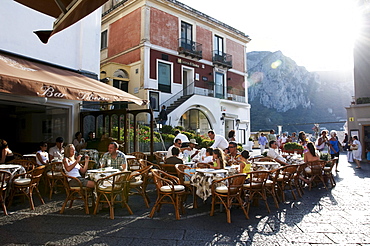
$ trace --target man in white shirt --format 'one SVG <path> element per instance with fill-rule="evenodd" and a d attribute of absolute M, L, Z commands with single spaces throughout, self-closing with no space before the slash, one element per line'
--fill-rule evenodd
<path fill-rule="evenodd" d="M 175 141 L 173 145 L 169 147 L 168 151 L 167 152 L 166 158 L 168 158 L 172 156 L 173 155 L 172 152 L 172 148 L 176 147 L 181 148 L 182 143 L 181 139 L 175 139 Z"/>
<path fill-rule="evenodd" d="M 175 133 L 174 143 L 176 139 L 180 139 L 182 143 L 182 147 L 187 147 L 189 142 L 189 141 L 188 137 L 184 134 L 183 134 L 178 130 L 177 130 L 173 133 Z"/>
<path fill-rule="evenodd" d="M 288 165 L 285 158 L 277 153 L 278 146 L 276 141 L 274 140 L 273 140 L 269 142 L 269 148 L 270 146 L 268 153 L 267 152 L 267 157 L 269 157 L 276 161 L 277 162 L 282 165 Z"/>
<path fill-rule="evenodd" d="M 209 130 L 211 131 L 208 131 L 208 135 L 211 140 L 214 140 L 214 142 L 211 148 L 219 148 L 223 150 L 227 149 L 229 144 L 228 141 L 223 136 L 215 134 L 213 130 Z"/>
<path fill-rule="evenodd" d="M 183 155 L 188 158 L 190 155 L 190 161 L 199 161 L 199 155 L 198 157 L 199 150 L 195 148 L 198 143 L 197 143 L 195 139 L 190 139 L 189 146 L 188 148 L 183 151 Z M 184 161 L 188 161 L 187 159 Z"/>
<path fill-rule="evenodd" d="M 56 140 L 56 144 L 55 146 L 50 148 L 49 151 L 50 158 L 51 160 L 55 159 L 62 160 L 64 156 L 64 150 L 63 145 L 64 139 L 61 137 L 57 137 Z"/>

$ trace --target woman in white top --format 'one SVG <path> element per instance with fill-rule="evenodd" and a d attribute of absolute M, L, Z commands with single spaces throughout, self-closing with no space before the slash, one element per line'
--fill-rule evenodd
<path fill-rule="evenodd" d="M 79 163 L 81 159 L 82 155 L 78 155 L 76 159 L 75 156 L 75 148 L 73 144 L 69 144 L 65 147 L 64 154 L 63 164 L 64 170 L 65 170 L 67 175 L 79 179 L 84 187 L 93 188 L 94 188 L 95 184 L 95 182 L 84 178 L 80 175 L 85 173 L 87 173 L 86 172 L 88 168 L 89 156 L 85 156 L 85 164 L 82 168 Z M 75 180 L 74 179 L 70 179 L 69 181 L 69 185 L 73 187 L 78 187 L 79 183 Z"/>
<path fill-rule="evenodd" d="M 82 134 L 81 132 L 77 132 L 75 135 L 75 139 L 73 140 L 73 144 L 77 152 L 79 153 L 81 149 L 82 149 L 86 148 L 87 144 L 84 139 L 83 137 L 82 139 Z"/>
<path fill-rule="evenodd" d="M 360 141 L 359 141 L 357 136 L 354 136 L 352 137 L 353 141 L 351 145 L 352 147 L 353 158 L 355 161 L 357 165 L 356 169 L 361 169 L 361 163 L 360 163 L 362 159 L 362 147 Z"/>
<path fill-rule="evenodd" d="M 49 155 L 47 151 L 47 147 L 48 147 L 47 143 L 43 141 L 44 142 L 40 142 L 40 150 L 36 152 L 36 161 L 39 166 L 45 165 L 49 164 Z"/>

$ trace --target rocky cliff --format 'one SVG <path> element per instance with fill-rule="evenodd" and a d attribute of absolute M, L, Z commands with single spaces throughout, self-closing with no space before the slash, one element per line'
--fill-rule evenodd
<path fill-rule="evenodd" d="M 283 131 L 310 130 L 313 125 L 308 123 L 334 122 L 345 119 L 346 115 L 344 107 L 349 105 L 353 91 L 353 80 L 350 73 L 326 72 L 309 72 L 303 67 L 298 65 L 291 59 L 283 55 L 281 51 L 274 52 L 260 51 L 255 51 L 247 54 L 249 103 L 251 104 L 251 113 L 252 131 L 262 130 L 273 128 L 275 130 L 277 125 L 283 125 Z M 326 123 L 328 129 L 336 129 L 343 125 L 343 123 L 335 124 L 330 124 Z"/>

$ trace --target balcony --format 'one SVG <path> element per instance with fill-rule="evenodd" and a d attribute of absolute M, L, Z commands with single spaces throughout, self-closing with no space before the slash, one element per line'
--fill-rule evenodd
<path fill-rule="evenodd" d="M 216 65 L 227 68 L 232 68 L 232 55 L 227 54 L 219 51 L 218 50 L 214 50 L 213 53 L 213 63 Z"/>
<path fill-rule="evenodd" d="M 179 54 L 183 54 L 186 56 L 190 56 L 193 58 L 202 59 L 202 44 L 200 44 L 196 42 L 182 38 L 179 38 L 178 41 L 179 41 L 179 45 L 178 50 Z"/>

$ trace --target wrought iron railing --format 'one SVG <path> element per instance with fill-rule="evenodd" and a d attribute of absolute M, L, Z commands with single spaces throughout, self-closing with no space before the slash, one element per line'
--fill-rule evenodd
<path fill-rule="evenodd" d="M 228 54 L 225 53 L 217 50 L 214 50 L 213 53 L 213 63 L 215 63 L 215 64 L 229 68 L 232 68 L 232 55 Z"/>
<path fill-rule="evenodd" d="M 184 38 L 180 38 L 178 39 L 179 43 L 178 52 L 181 54 L 189 55 L 201 59 L 202 57 L 202 44 L 195 42 Z"/>

